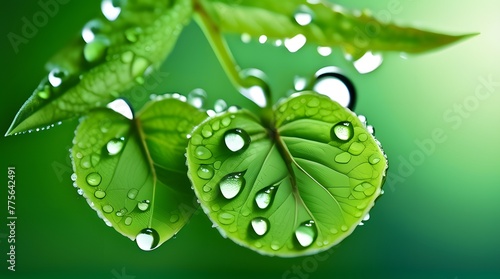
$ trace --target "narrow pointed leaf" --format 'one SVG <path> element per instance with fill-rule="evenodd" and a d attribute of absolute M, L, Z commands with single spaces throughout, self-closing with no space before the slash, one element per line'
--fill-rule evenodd
<path fill-rule="evenodd" d="M 7 133 L 9 135 L 48 125 L 83 114 L 93 108 L 103 106 L 115 98 L 122 92 L 141 82 L 146 75 L 163 62 L 172 49 L 183 27 L 190 18 L 192 9 L 190 0 L 165 0 L 161 1 L 139 0 L 122 1 L 123 6 L 114 7 L 111 0 L 103 0 L 103 12 L 109 19 L 96 19 L 91 21 L 83 28 L 82 36 L 60 52 L 47 65 L 50 72 L 19 111 Z"/>
<path fill-rule="evenodd" d="M 181 100 L 171 97 L 149 103 L 138 115 L 136 119 L 131 120 L 110 109 L 103 108 L 97 109 L 84 117 L 76 132 L 72 152 L 73 164 L 76 176 L 76 185 L 81 189 L 89 204 L 108 225 L 112 226 L 120 233 L 135 241 L 144 250 L 154 249 L 177 233 L 185 225 L 196 208 L 186 171 L 185 160 L 185 147 L 187 143 L 187 134 L 205 118 L 205 114 Z"/>
<path fill-rule="evenodd" d="M 452 43 L 470 35 L 460 36 L 454 36 L 421 30 L 415 28 L 403 27 L 390 23 L 381 22 L 366 13 L 355 14 L 336 4 L 320 1 L 316 5 L 304 0 L 201 0 L 204 11 L 197 11 L 207 14 L 222 32 L 248 34 L 255 38 L 264 35 L 271 39 L 287 40 L 302 34 L 308 43 L 313 43 L 319 46 L 339 46 L 356 59 L 368 51 L 396 51 L 412 53 L 422 52 Z"/>
<path fill-rule="evenodd" d="M 205 211 L 221 233 L 237 243 L 263 254 L 290 257 L 315 253 L 330 248 L 348 236 L 369 212 L 380 193 L 387 166 L 387 160 L 378 143 L 355 114 L 326 97 L 313 93 L 301 93 L 279 104 L 275 109 L 275 127 L 264 127 L 258 119 L 248 111 L 228 112 L 209 118 L 195 129 L 189 142 L 187 154 L 190 178 L 193 182 L 196 195 Z"/>

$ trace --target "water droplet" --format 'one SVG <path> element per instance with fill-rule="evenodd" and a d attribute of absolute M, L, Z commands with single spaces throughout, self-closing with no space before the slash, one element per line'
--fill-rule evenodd
<path fill-rule="evenodd" d="M 302 26 L 305 26 L 311 23 L 313 20 L 314 13 L 313 12 L 310 8 L 305 5 L 300 5 L 294 13 L 294 18 L 297 23 Z"/>
<path fill-rule="evenodd" d="M 271 245 L 271 249 L 275 251 L 279 250 L 281 247 L 279 243 L 275 241 L 275 243 L 274 241 Z"/>
<path fill-rule="evenodd" d="M 117 19 L 121 12 L 121 8 L 116 6 L 115 6 L 114 2 L 116 2 L 116 0 L 115 1 L 111 0 L 103 0 L 101 4 L 101 9 L 103 14 L 109 21 L 113 21 Z"/>
<path fill-rule="evenodd" d="M 200 165 L 197 172 L 197 175 L 202 179 L 208 180 L 212 178 L 214 174 L 214 171 L 212 166 L 210 165 Z"/>
<path fill-rule="evenodd" d="M 206 185 L 203 187 L 203 191 L 207 193 L 211 191 L 212 189 L 210 186 Z"/>
<path fill-rule="evenodd" d="M 233 214 L 226 212 L 222 212 L 218 215 L 218 219 L 220 223 L 224 225 L 228 225 L 232 224 L 235 220 L 235 216 Z"/>
<path fill-rule="evenodd" d="M 130 226 L 131 225 L 133 220 L 132 218 L 133 217 L 127 216 L 124 221 L 124 223 L 126 226 Z"/>
<path fill-rule="evenodd" d="M 345 232 L 346 230 L 347 232 L 348 228 L 346 225 L 342 225 L 341 228 L 341 230 Z"/>
<path fill-rule="evenodd" d="M 243 43 L 249 43 L 251 40 L 251 35 L 247 33 L 243 33 L 241 36 L 241 39 Z"/>
<path fill-rule="evenodd" d="M 217 99 L 214 105 L 214 110 L 216 113 L 220 113 L 225 111 L 227 108 L 227 103 L 222 99 Z"/>
<path fill-rule="evenodd" d="M 207 99 L 207 94 L 204 89 L 198 88 L 190 92 L 187 97 L 187 102 L 193 106 L 197 108 L 202 108 L 206 99 Z"/>
<path fill-rule="evenodd" d="M 134 116 L 133 117 L 133 112 L 130 106 L 125 100 L 121 99 L 117 99 L 109 103 L 106 107 L 120 114 L 128 119 L 132 120 Z"/>
<path fill-rule="evenodd" d="M 51 97 L 50 87 L 47 85 L 42 88 L 39 88 L 37 94 L 38 97 L 45 100 Z M 31 132 L 31 130 L 28 131 Z"/>
<path fill-rule="evenodd" d="M 362 221 L 366 221 L 365 222 L 369 220 L 370 219 L 370 215 L 371 214 L 367 213 L 362 220 Z"/>
<path fill-rule="evenodd" d="M 71 180 L 74 181 L 78 180 L 77 179 L 77 177 L 76 173 L 73 173 L 71 176 Z"/>
<path fill-rule="evenodd" d="M 120 153 L 123 148 L 124 144 L 124 138 L 122 137 L 123 138 L 119 138 L 111 139 L 106 145 L 106 149 L 108 153 L 108 154 L 112 156 L 117 154 Z"/>
<path fill-rule="evenodd" d="M 241 190 L 245 185 L 246 180 L 243 178 L 244 172 L 236 172 L 238 173 L 233 173 L 229 174 L 222 178 L 220 182 L 219 181 L 220 190 L 223 196 L 227 199 L 232 199 L 238 195 L 241 191 Z"/>
<path fill-rule="evenodd" d="M 367 125 L 367 127 L 366 127 L 368 131 L 371 135 L 374 135 L 375 133 L 375 128 L 371 125 Z"/>
<path fill-rule="evenodd" d="M 350 146 L 348 150 L 352 155 L 358 155 L 362 153 L 366 146 L 359 142 L 353 142 Z"/>
<path fill-rule="evenodd" d="M 137 42 L 139 37 L 142 32 L 142 29 L 139 27 L 134 27 L 136 28 L 131 28 L 126 30 L 125 32 L 125 36 L 128 41 L 132 43 L 133 43 Z"/>
<path fill-rule="evenodd" d="M 97 35 L 93 40 L 85 45 L 83 51 L 84 57 L 86 61 L 90 63 L 94 63 L 104 59 L 107 50 L 110 44 L 110 40 L 108 38 L 101 35 Z"/>
<path fill-rule="evenodd" d="M 121 58 L 122 62 L 126 63 L 127 64 L 131 63 L 134 57 L 134 53 L 131 51 L 127 51 L 123 53 L 122 52 Z"/>
<path fill-rule="evenodd" d="M 206 160 L 212 157 L 212 152 L 207 148 L 203 146 L 197 146 L 195 150 L 195 157 L 196 157 L 201 160 Z"/>
<path fill-rule="evenodd" d="M 172 216 L 171 214 L 169 221 L 172 223 L 174 223 L 178 221 L 179 219 L 179 215 L 175 214 L 173 214 Z"/>
<path fill-rule="evenodd" d="M 307 85 L 307 79 L 303 77 L 297 76 L 295 76 L 294 79 L 294 87 L 295 91 L 302 91 L 306 89 Z"/>
<path fill-rule="evenodd" d="M 113 206 L 109 205 L 108 203 L 106 206 L 105 204 L 102 208 L 102 209 L 104 213 L 108 213 L 108 214 L 113 212 L 114 210 Z"/>
<path fill-rule="evenodd" d="M 259 43 L 263 44 L 267 42 L 268 38 L 266 35 L 261 35 L 259 38 Z"/>
<path fill-rule="evenodd" d="M 255 199 L 255 201 L 257 205 L 260 209 L 265 209 L 269 207 L 272 203 L 277 190 L 277 186 L 271 186 L 264 188 L 257 192 Z"/>
<path fill-rule="evenodd" d="M 87 183 L 91 186 L 97 186 L 101 183 L 102 179 L 101 175 L 96 172 L 91 172 L 93 173 L 88 174 L 86 178 Z"/>
<path fill-rule="evenodd" d="M 155 230 L 151 228 L 147 228 L 142 230 L 141 231 L 138 235 L 137 235 L 135 240 L 139 248 L 145 251 L 150 251 L 158 247 L 160 237 L 156 230 Z"/>
<path fill-rule="evenodd" d="M 242 83 L 245 85 L 240 89 L 240 93 L 260 107 L 265 108 L 268 102 L 268 96 L 270 95 L 270 91 L 266 76 L 261 70 L 255 69 L 246 69 L 240 72 L 242 79 Z"/>
<path fill-rule="evenodd" d="M 229 117 L 225 117 L 221 120 L 221 124 L 225 127 L 228 127 L 231 123 L 231 119 Z"/>
<path fill-rule="evenodd" d="M 338 123 L 332 127 L 331 132 L 331 139 L 334 140 L 342 142 L 346 142 L 353 138 L 354 132 L 353 125 L 349 122 L 345 121 L 343 122 Z"/>
<path fill-rule="evenodd" d="M 138 190 L 133 188 L 134 189 L 130 189 L 127 194 L 127 197 L 132 200 L 133 200 L 137 197 L 138 193 Z"/>
<path fill-rule="evenodd" d="M 262 236 L 264 235 L 268 232 L 269 228 L 269 223 L 267 219 L 261 217 L 257 217 L 259 218 L 256 218 L 251 221 L 251 225 L 253 230 L 258 236 Z"/>
<path fill-rule="evenodd" d="M 213 134 L 213 132 L 211 126 L 207 124 L 208 125 L 205 125 L 202 129 L 201 133 L 203 137 L 208 138 L 212 136 Z"/>
<path fill-rule="evenodd" d="M 379 161 L 380 163 L 380 159 L 378 155 L 374 154 L 371 156 L 370 156 L 369 160 L 370 164 L 374 165 L 378 163 Z"/>
<path fill-rule="evenodd" d="M 318 53 L 322 56 L 326 57 L 332 54 L 332 48 L 330 47 L 323 47 L 319 46 L 317 49 Z"/>
<path fill-rule="evenodd" d="M 315 77 L 316 79 L 313 86 L 313 91 L 326 96 L 335 101 L 344 107 L 348 108 L 353 109 L 355 104 L 356 98 L 356 92 L 353 83 L 345 75 L 341 74 L 341 70 L 332 66 L 323 68 L 316 72 Z"/>
<path fill-rule="evenodd" d="M 83 196 L 84 192 L 83 189 L 79 188 L 77 190 L 77 194 L 81 196 Z"/>
<path fill-rule="evenodd" d="M 48 80 L 51 86 L 54 87 L 59 87 L 62 83 L 65 77 L 66 78 L 67 77 L 67 73 L 61 69 L 55 68 L 51 70 L 48 75 Z"/>
<path fill-rule="evenodd" d="M 136 81 L 140 84 L 144 83 L 144 78 L 141 76 L 148 72 L 148 70 L 151 64 L 148 60 L 142 57 L 140 57 L 136 56 L 132 64 L 131 70 L 131 74 L 133 77 L 137 77 Z"/>
<path fill-rule="evenodd" d="M 289 52 L 294 53 L 301 49 L 306 43 L 307 41 L 306 37 L 302 34 L 299 34 L 293 37 L 294 38 L 285 39 L 284 44 L 286 48 L 287 48 Z"/>
<path fill-rule="evenodd" d="M 115 213 L 117 217 L 121 217 L 125 215 L 127 213 L 127 209 L 123 208 L 119 210 Z"/>
<path fill-rule="evenodd" d="M 307 247 L 311 245 L 315 240 L 317 236 L 317 229 L 315 224 L 314 221 L 310 220 L 301 224 L 296 230 L 295 232 L 295 236 L 297 240 L 302 247 Z"/>
<path fill-rule="evenodd" d="M 360 58 L 354 62 L 353 61 L 354 66 L 359 73 L 362 74 L 370 73 L 371 72 L 378 68 L 382 63 L 383 62 L 383 58 L 381 54 L 375 54 L 370 51 L 368 51 Z"/>
<path fill-rule="evenodd" d="M 143 211 L 143 212 L 148 210 L 150 206 L 150 201 L 148 200 L 143 200 L 145 201 L 140 202 L 137 204 L 137 208 L 141 211 Z"/>
<path fill-rule="evenodd" d="M 335 161 L 338 163 L 344 164 L 348 163 L 351 159 L 351 154 L 350 154 L 347 152 L 342 152 L 335 157 Z"/>
<path fill-rule="evenodd" d="M 106 195 L 106 192 L 102 190 L 97 190 L 94 192 L 94 196 L 99 199 L 103 199 Z"/>
<path fill-rule="evenodd" d="M 245 149 L 250 145 L 251 139 L 247 132 L 245 130 L 239 129 L 231 129 L 233 130 L 228 130 L 224 135 L 224 141 L 226 146 L 230 151 L 234 152 L 238 152 Z"/>
<path fill-rule="evenodd" d="M 99 19 L 95 19 L 86 23 L 83 29 L 82 30 L 82 37 L 85 42 L 85 43 L 89 43 L 93 41 L 96 37 L 96 35 L 102 32 L 104 28 L 104 26 L 103 22 Z"/>
<path fill-rule="evenodd" d="M 367 135 L 363 133 L 364 134 L 360 134 L 358 137 L 358 140 L 361 142 L 365 142 L 368 138 L 368 136 Z"/>

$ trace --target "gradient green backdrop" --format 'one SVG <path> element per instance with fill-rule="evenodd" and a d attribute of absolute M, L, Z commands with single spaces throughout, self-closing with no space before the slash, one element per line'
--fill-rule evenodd
<path fill-rule="evenodd" d="M 371 213 L 371 219 L 335 248 L 316 257 L 286 259 L 262 256 L 221 237 L 201 212 L 175 237 L 153 252 L 143 252 L 132 242 L 105 225 L 72 186 L 68 153 L 77 119 L 48 131 L 0 139 L 0 278 L 109 278 L 118 279 L 175 278 L 432 278 L 453 279 L 476 278 L 500 278 L 500 149 L 496 147 L 500 136 L 500 16 L 500 2 L 495 0 L 458 1 L 450 0 L 407 0 L 353 1 L 343 0 L 338 2 L 352 8 L 368 8 L 381 16 L 394 1 L 400 4 L 400 12 L 389 14 L 395 22 L 454 34 L 481 32 L 478 36 L 444 49 L 403 59 L 396 53 L 386 54 L 382 67 L 367 75 L 358 74 L 337 49 L 329 58 L 320 57 L 313 47 L 307 47 L 292 55 L 284 49 L 256 43 L 244 44 L 236 37 L 230 37 L 229 42 L 241 66 L 261 68 L 270 77 L 275 94 L 279 96 L 291 88 L 294 75 L 310 75 L 323 66 L 338 65 L 352 79 L 359 92 L 356 112 L 367 116 L 390 159 L 390 169 L 384 195 L 379 199 Z M 10 1 L 3 3 L 0 28 L 2 83 L 0 133 L 5 132 L 17 111 L 46 73 L 43 66 L 47 59 L 79 31 L 85 22 L 99 13 L 99 0 L 71 2 L 60 7 L 60 11 L 15 53 L 7 38 L 9 32 L 20 33 L 23 17 L 31 18 L 40 8 L 36 1 Z M 186 93 L 195 88 L 203 88 L 210 94 L 209 103 L 223 97 L 231 104 L 248 106 L 249 102 L 238 96 L 226 78 L 207 43 L 195 24 L 190 24 L 181 37 L 177 47 L 160 70 L 162 79 L 152 87 L 151 93 L 179 92 Z M 15 273 L 7 271 L 6 254 L 7 166 L 16 166 L 17 198 L 17 269 Z M 443 136 L 431 146 L 429 140 L 437 128 Z M 147 95 L 135 91 L 132 95 L 136 104 Z M 428 153 L 419 149 L 418 142 L 427 143 Z M 481 80 L 493 81 L 488 89 Z M 292 275 L 295 267 L 304 273 Z M 474 97 L 476 92 L 483 93 L 482 98 Z M 462 114 L 455 110 L 464 105 Z"/>

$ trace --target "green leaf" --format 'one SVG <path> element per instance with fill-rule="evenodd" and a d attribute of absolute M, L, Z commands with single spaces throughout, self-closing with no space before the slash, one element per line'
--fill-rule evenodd
<path fill-rule="evenodd" d="M 9 135 L 49 125 L 83 114 L 93 108 L 103 106 L 114 99 L 122 92 L 143 81 L 145 76 L 162 63 L 173 48 L 185 24 L 190 20 L 192 12 L 192 4 L 190 0 L 164 0 L 160 1 L 144 0 L 135 0 L 123 1 L 122 7 L 113 7 L 110 0 L 106 0 L 102 3 L 108 3 L 107 16 L 112 19 L 113 14 L 109 9 L 120 15 L 114 20 L 98 19 L 90 21 L 83 29 L 82 36 L 54 57 L 47 65 L 50 71 L 47 77 L 43 79 L 38 87 L 22 107 L 16 116 L 7 133 Z"/>
<path fill-rule="evenodd" d="M 222 32 L 243 34 L 244 33 L 256 38 L 263 35 L 273 40 L 284 40 L 293 38 L 300 34 L 304 35 L 307 42 L 326 47 L 340 46 L 356 60 L 368 51 L 397 51 L 411 53 L 416 53 L 429 50 L 455 42 L 470 35 L 453 36 L 420 30 L 415 28 L 403 27 L 379 21 L 365 12 L 357 14 L 347 10 L 340 6 L 326 1 L 314 1 L 318 4 L 312 4 L 305 0 L 201 0 L 203 10 L 198 8 L 197 13 L 206 13 Z"/>
<path fill-rule="evenodd" d="M 89 204 L 107 224 L 114 227 L 117 231 L 133 240 L 144 250 L 154 249 L 177 233 L 187 222 L 196 209 L 196 202 L 192 193 L 185 163 L 185 148 L 187 144 L 187 135 L 206 115 L 179 98 L 167 96 L 148 103 L 135 119 L 131 120 L 110 109 L 100 108 L 91 112 L 84 118 L 77 129 L 72 150 L 73 165 L 76 176 L 76 185 L 81 189 Z"/>
<path fill-rule="evenodd" d="M 222 234 L 239 244 L 264 254 L 288 257 L 310 254 L 325 250 L 338 243 L 351 233 L 364 219 L 380 194 L 387 166 L 387 160 L 379 144 L 355 114 L 326 97 L 315 93 L 305 92 L 293 96 L 275 106 L 275 126 L 265 128 L 259 119 L 246 110 L 227 112 L 207 119 L 194 130 L 188 145 L 187 157 L 190 177 L 194 185 L 195 192 L 204 210 Z"/>

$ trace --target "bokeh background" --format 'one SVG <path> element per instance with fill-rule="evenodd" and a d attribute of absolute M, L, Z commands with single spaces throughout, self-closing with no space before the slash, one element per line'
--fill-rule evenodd
<path fill-rule="evenodd" d="M 227 38 L 241 67 L 257 67 L 267 73 L 277 98 L 292 88 L 294 75 L 309 76 L 324 66 L 339 66 L 354 83 L 358 91 L 356 112 L 367 116 L 391 161 L 384 193 L 371 212 L 371 219 L 335 248 L 318 256 L 287 259 L 262 256 L 221 237 L 203 213 L 198 213 L 176 237 L 152 252 L 143 252 L 132 242 L 105 225 L 72 186 L 69 150 L 78 120 L 72 120 L 48 131 L 0 139 L 0 278 L 110 278 L 114 279 L 177 278 L 430 278 L 454 279 L 475 278 L 500 278 L 500 148 L 496 148 L 500 134 L 500 30 L 500 2 L 493 0 L 460 1 L 362 0 L 354 1 L 340 0 L 336 2 L 351 8 L 368 8 L 376 15 L 388 15 L 397 23 L 453 34 L 481 32 L 478 36 L 436 51 L 402 58 L 398 53 L 385 54 L 383 66 L 366 75 L 359 74 L 337 48 L 330 57 L 319 56 L 312 45 L 292 54 L 285 49 L 253 41 L 245 45 L 236 35 Z M 23 17 L 30 18 L 41 9 L 37 1 L 5 1 L 0 18 L 1 72 L 0 133 L 4 133 L 18 110 L 45 74 L 44 63 L 63 45 L 78 34 L 85 22 L 99 14 L 99 0 L 69 1 L 25 44 L 20 44 L 17 54 L 6 37 L 9 32 L 20 33 Z M 174 51 L 160 70 L 161 78 L 150 93 L 180 92 L 185 94 L 196 88 L 204 88 L 209 94 L 208 104 L 222 97 L 230 104 L 250 106 L 249 102 L 238 96 L 228 81 L 200 30 L 193 22 L 187 27 Z M 17 248 L 16 272 L 7 271 L 6 252 L 7 166 L 16 166 Z M 148 98 L 146 94 L 135 91 L 136 100 Z M 390 7 L 395 4 L 401 5 L 396 14 Z M 436 130 L 442 134 L 436 139 Z"/>

